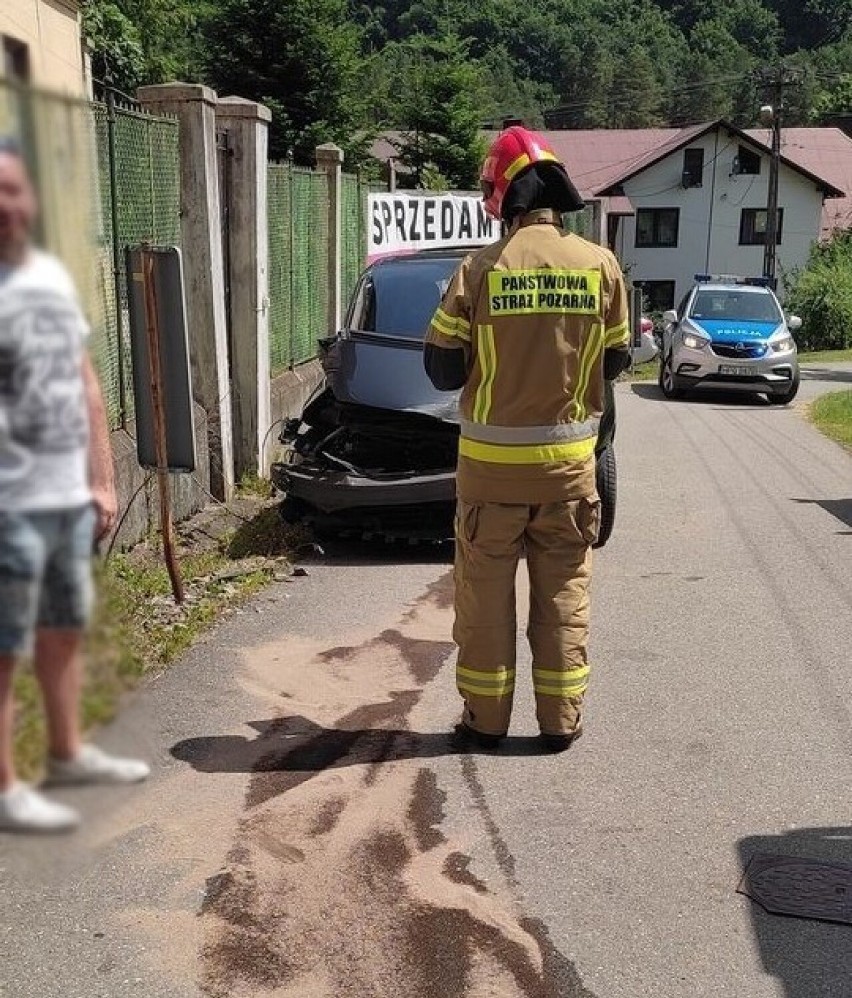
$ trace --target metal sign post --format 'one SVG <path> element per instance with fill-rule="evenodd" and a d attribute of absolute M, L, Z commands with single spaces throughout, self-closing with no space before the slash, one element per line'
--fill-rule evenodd
<path fill-rule="evenodd" d="M 179 605 L 184 602 L 185 594 L 179 566 L 176 557 L 169 474 L 165 410 L 160 349 L 160 334 L 156 284 L 154 278 L 154 255 L 150 248 L 143 248 L 141 252 L 141 276 L 143 285 L 149 381 L 152 410 L 156 465 L 160 503 L 160 516 L 164 555 L 175 600 Z"/>

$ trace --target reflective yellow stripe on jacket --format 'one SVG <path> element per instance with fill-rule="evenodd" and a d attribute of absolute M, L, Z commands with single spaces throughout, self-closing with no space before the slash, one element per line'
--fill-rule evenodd
<path fill-rule="evenodd" d="M 474 421 L 478 423 L 487 423 L 492 404 L 493 386 L 497 371 L 497 359 L 496 346 L 493 325 L 479 325 L 478 330 L 478 353 L 481 372 L 481 380 L 475 396 L 473 412 Z"/>
<path fill-rule="evenodd" d="M 439 307 L 432 318 L 432 324 L 433 328 L 445 336 L 452 338 L 459 338 L 469 343 L 471 339 L 470 332 L 470 324 L 465 320 L 460 317 L 455 317 L 451 316 Z"/>
<path fill-rule="evenodd" d="M 607 328 L 605 332 L 604 345 L 608 348 L 620 346 L 625 346 L 629 344 L 629 325 L 627 320 L 614 327 Z"/>
<path fill-rule="evenodd" d="M 573 400 L 575 415 L 576 419 L 580 421 L 585 420 L 587 414 L 586 399 L 586 394 L 588 390 L 592 371 L 599 356 L 604 347 L 604 338 L 601 324 L 593 324 L 581 355 L 577 384 Z"/>
<path fill-rule="evenodd" d="M 587 461 L 594 453 L 597 441 L 596 435 L 586 440 L 556 444 L 533 445 L 496 445 L 460 438 L 459 447 L 460 456 L 480 461 L 506 465 L 527 465 Z"/>

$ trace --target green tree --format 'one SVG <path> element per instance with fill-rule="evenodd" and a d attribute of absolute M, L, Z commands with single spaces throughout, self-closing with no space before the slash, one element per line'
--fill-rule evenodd
<path fill-rule="evenodd" d="M 83 31 L 93 50 L 93 73 L 100 81 L 109 76 L 120 89 L 131 92 L 141 84 L 162 82 L 179 78 L 194 78 L 200 70 L 200 23 L 208 7 L 206 1 L 193 3 L 188 0 L 85 0 L 83 8 Z"/>
<path fill-rule="evenodd" d="M 208 81 L 221 93 L 244 96 L 267 104 L 273 113 L 270 141 L 271 154 L 278 159 L 292 155 L 297 162 L 312 164 L 316 145 L 330 141 L 338 142 L 354 161 L 364 155 L 368 99 L 364 67 L 360 52 L 361 35 L 358 28 L 348 17 L 347 0 L 289 0 L 286 5 L 274 0 L 222 0 L 204 25 Z"/>
<path fill-rule="evenodd" d="M 674 92 L 672 108 L 675 119 L 684 122 L 701 122 L 723 117 L 744 124 L 750 124 L 758 109 L 756 100 L 751 96 L 749 75 L 757 63 L 746 47 L 737 42 L 721 18 L 699 22 L 691 33 L 690 44 L 682 68 L 682 86 Z"/>
<path fill-rule="evenodd" d="M 471 189 L 478 185 L 478 173 L 484 153 L 481 129 L 487 93 L 480 65 L 470 59 L 468 44 L 451 35 L 438 39 L 417 35 L 407 41 L 393 45 L 386 54 L 394 68 L 394 102 L 386 108 L 391 122 L 401 130 L 400 161 L 410 170 L 416 187 L 424 186 L 430 170 L 437 172 L 449 186 L 459 189 Z"/>
<path fill-rule="evenodd" d="M 810 350 L 831 349 L 844 349 L 852 346 L 852 230 L 839 233 L 829 242 L 814 245 L 807 266 L 785 278 L 787 294 L 784 302 L 789 311 L 799 314 L 803 320 L 802 330 L 796 337 L 800 347 Z"/>
<path fill-rule="evenodd" d="M 92 50 L 92 70 L 95 78 L 101 80 L 110 79 L 120 89 L 131 91 L 144 76 L 145 61 L 141 38 L 135 25 L 119 8 L 115 3 L 94 0 L 86 4 L 83 10 L 83 31 Z"/>
<path fill-rule="evenodd" d="M 777 13 L 784 33 L 784 47 L 787 52 L 792 52 L 802 49 L 813 50 L 824 45 L 833 43 L 852 30 L 852 0 L 765 0 L 766 4 Z"/>

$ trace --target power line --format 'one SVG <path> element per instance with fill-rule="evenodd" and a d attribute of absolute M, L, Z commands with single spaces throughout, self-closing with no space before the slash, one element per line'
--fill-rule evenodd
<path fill-rule="evenodd" d="M 746 80 L 751 74 L 747 72 L 739 74 L 722 77 L 717 77 L 679 86 L 661 87 L 661 101 L 671 96 L 701 91 L 710 87 L 733 82 L 740 82 Z M 625 95 L 621 97 L 615 96 L 606 98 L 603 102 L 595 99 L 586 99 L 582 101 L 570 102 L 564 102 L 547 111 L 549 114 L 572 110 L 581 110 L 600 103 L 604 103 L 607 108 L 633 105 L 635 101 L 631 95 Z"/>
<path fill-rule="evenodd" d="M 652 197 L 661 195 L 677 189 L 683 186 L 682 179 L 678 182 L 662 189 L 657 191 L 641 191 L 631 193 L 630 198 L 648 197 Z M 725 152 L 733 146 L 734 142 L 732 139 L 711 159 L 702 167 L 702 172 L 717 161 Z"/>

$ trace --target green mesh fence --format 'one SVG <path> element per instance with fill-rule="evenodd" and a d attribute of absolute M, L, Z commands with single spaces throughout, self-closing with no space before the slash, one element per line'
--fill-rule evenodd
<path fill-rule="evenodd" d="M 367 188 L 354 176 L 343 174 L 341 192 L 341 272 L 342 294 L 344 303 L 348 303 L 364 264 L 366 252 L 366 234 Z"/>
<path fill-rule="evenodd" d="M 291 177 L 292 186 L 291 209 L 292 213 L 293 285 L 293 308 L 295 320 L 292 333 L 294 364 L 306 361 L 316 354 L 316 340 L 333 332 L 327 328 L 329 291 L 328 242 L 328 190 L 326 173 L 294 168 Z"/>
<path fill-rule="evenodd" d="M 97 104 L 92 106 L 92 113 L 97 154 L 96 158 L 97 166 L 91 198 L 94 230 L 96 234 L 96 250 L 101 278 L 90 346 L 101 381 L 111 428 L 121 425 L 121 414 L 125 407 L 122 363 L 124 356 L 119 312 L 116 300 L 114 275 L 111 179 L 108 149 L 108 117 L 106 108 Z"/>
<path fill-rule="evenodd" d="M 180 177 L 178 124 L 176 119 L 156 117 L 125 108 L 94 104 L 93 109 L 97 144 L 98 176 L 102 222 L 102 251 L 106 259 L 107 278 L 104 283 L 103 328 L 97 332 L 93 349 L 99 364 L 111 424 L 115 427 L 133 415 L 132 373 L 130 363 L 129 328 L 124 253 L 128 246 L 147 241 L 159 245 L 180 245 Z M 118 251 L 118 288 L 116 293 L 113 254 Z"/>
<path fill-rule="evenodd" d="M 329 295 L 328 232 L 329 196 L 326 174 L 284 164 L 270 164 L 268 177 L 269 243 L 270 358 L 273 375 L 315 357 L 317 340 L 331 332 L 327 327 Z"/>
<path fill-rule="evenodd" d="M 282 164 L 270 164 L 268 171 L 268 230 L 269 252 L 269 315 L 270 361 L 272 373 L 277 373 L 293 364 L 292 345 L 292 258 L 290 190 L 290 168 Z"/>

